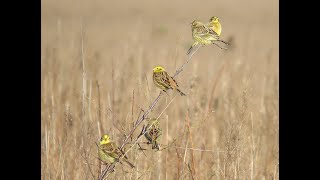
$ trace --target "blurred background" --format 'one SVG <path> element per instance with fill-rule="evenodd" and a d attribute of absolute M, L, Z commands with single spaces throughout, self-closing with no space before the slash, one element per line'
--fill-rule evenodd
<path fill-rule="evenodd" d="M 119 163 L 109 179 L 279 179 L 279 92 L 279 25 L 279 6 L 277 0 L 203 0 L 199 1 L 181 0 L 142 0 L 128 1 L 92 0 L 41 0 L 41 162 L 41 179 L 97 179 L 100 171 L 96 144 L 102 134 L 107 133 L 119 145 L 131 129 L 142 109 L 146 111 L 160 91 L 152 82 L 152 70 L 155 65 L 162 65 L 171 76 L 186 60 L 186 52 L 192 43 L 190 23 L 196 19 L 206 22 L 213 16 L 218 16 L 222 25 L 221 38 L 231 44 L 229 50 L 223 50 L 213 45 L 200 48 L 176 79 L 181 89 L 188 96 L 182 97 L 171 91 L 162 98 L 148 117 L 159 117 L 163 135 L 160 141 L 162 151 L 154 152 L 143 137 L 140 144 L 146 151 L 142 151 L 135 145 L 128 154 L 128 158 L 137 167 L 133 169 Z M 142 124 L 134 134 L 134 138 L 141 132 Z"/>

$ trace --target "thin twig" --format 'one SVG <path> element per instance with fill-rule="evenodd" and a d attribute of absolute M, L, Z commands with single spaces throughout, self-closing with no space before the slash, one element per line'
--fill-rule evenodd
<path fill-rule="evenodd" d="M 179 149 L 191 150 L 195 151 L 208 152 L 225 152 L 223 151 L 216 151 L 204 149 L 194 148 L 187 148 L 183 147 L 171 146 Z"/>
<path fill-rule="evenodd" d="M 99 128 L 98 126 L 99 130 L 99 137 L 101 137 L 102 133 L 103 131 L 104 133 L 103 127 L 101 121 L 102 123 L 101 114 L 101 102 L 100 98 L 101 100 L 100 93 L 100 86 L 98 81 L 96 81 L 96 83 L 98 94 L 98 118 Z"/>
<path fill-rule="evenodd" d="M 212 43 L 220 48 L 220 49 L 227 50 L 227 48 L 219 46 L 218 44 L 214 43 Z"/>
<path fill-rule="evenodd" d="M 254 170 L 255 166 L 254 162 L 255 152 L 254 135 L 253 131 L 254 127 L 253 120 L 253 115 L 251 111 L 250 115 L 251 123 L 251 180 L 254 180 L 254 174 L 255 174 Z"/>
<path fill-rule="evenodd" d="M 89 169 L 91 176 L 92 174 L 93 179 L 95 179 L 95 177 L 90 165 L 89 161 L 88 160 L 87 154 L 83 148 L 83 154 L 81 154 L 82 158 L 85 160 L 87 165 L 88 165 L 88 169 Z"/>
<path fill-rule="evenodd" d="M 86 79 L 85 67 L 84 58 L 84 34 L 82 18 L 81 19 L 81 55 L 82 65 L 81 63 L 82 71 L 82 120 L 84 123 L 85 106 L 84 108 L 85 104 L 84 102 L 86 91 L 85 93 L 86 88 L 86 84 L 84 83 L 86 83 L 85 79 Z"/>
<path fill-rule="evenodd" d="M 189 140 L 187 137 L 186 144 L 184 154 L 183 160 L 182 173 L 184 172 L 184 167 L 186 160 L 188 146 Z"/>
<path fill-rule="evenodd" d="M 82 122 L 81 127 L 81 131 L 86 134 L 86 130 L 85 115 L 85 104 L 86 86 L 86 75 L 85 71 L 84 54 L 84 37 L 83 26 L 82 17 L 81 20 L 80 26 L 81 36 L 81 62 L 82 80 L 82 101 L 81 118 Z M 82 136 L 80 147 L 83 147 L 84 142 Z"/>
<path fill-rule="evenodd" d="M 133 122 L 134 112 L 133 114 L 134 104 L 135 104 L 134 101 L 135 101 L 134 96 L 134 91 L 133 89 L 132 98 L 132 105 L 131 112 L 132 110 L 131 115 L 131 122 Z"/>
<path fill-rule="evenodd" d="M 181 158 L 177 149 L 178 148 L 175 148 L 177 156 L 177 179 L 180 179 L 180 167 L 181 169 L 180 164 L 181 159 L 180 161 Z"/>
<path fill-rule="evenodd" d="M 188 111 L 187 110 L 186 117 L 186 124 L 188 129 L 190 142 L 191 142 L 191 148 L 193 148 L 193 143 L 191 130 L 190 125 L 190 120 Z M 195 178 L 196 176 L 195 164 L 194 159 L 194 153 L 192 150 L 191 154 L 192 154 L 191 158 L 192 164 L 192 171 Z"/>
<path fill-rule="evenodd" d="M 207 108 L 207 113 L 211 112 L 212 110 L 212 103 L 214 98 L 214 94 L 216 89 L 217 83 L 218 85 L 218 80 L 220 79 L 222 78 L 220 78 L 227 65 L 228 65 L 228 61 L 225 61 L 223 65 L 222 65 L 217 73 L 216 77 L 213 81 L 212 89 L 210 94 Z"/>
<path fill-rule="evenodd" d="M 85 121 L 85 104 L 86 86 L 86 75 L 85 71 L 84 54 L 84 34 L 82 18 L 81 19 L 80 27 L 81 33 L 81 58 L 82 82 L 82 102 L 81 119 L 82 120 L 81 129 L 82 133 L 86 134 L 86 126 L 87 128 Z M 84 141 L 82 135 L 80 147 L 83 147 Z"/>
<path fill-rule="evenodd" d="M 192 52 L 194 53 L 190 54 L 190 57 L 189 55 L 185 63 L 183 64 L 182 65 L 179 69 L 176 70 L 176 72 L 173 77 L 174 78 L 183 71 L 184 66 L 189 63 L 189 61 L 194 54 L 201 46 L 199 46 L 201 45 L 197 46 L 196 50 Z"/>
<path fill-rule="evenodd" d="M 151 102 L 151 97 L 152 98 L 150 94 L 151 94 L 150 91 L 148 80 L 146 74 L 144 74 L 145 76 L 146 83 L 149 97 L 150 99 L 149 99 Z M 147 97 L 146 96 L 146 98 L 147 98 Z"/>
<path fill-rule="evenodd" d="M 97 158 L 98 162 L 98 175 L 97 173 L 98 177 L 101 172 L 102 163 L 100 159 L 101 158 Z M 100 146 L 96 143 L 95 143 L 97 147 L 98 153 L 99 155 L 99 149 L 100 151 L 99 147 Z"/>
<path fill-rule="evenodd" d="M 111 71 L 112 81 L 112 85 L 111 89 L 112 87 L 111 94 L 111 101 L 112 105 L 111 106 L 112 110 L 112 114 L 111 118 L 113 119 L 111 119 L 113 126 L 115 123 L 115 84 L 114 69 L 114 62 L 112 58 L 112 67 Z M 114 134 L 113 128 L 112 130 L 112 134 Z"/>
<path fill-rule="evenodd" d="M 192 180 L 196 180 L 194 178 L 193 172 L 191 168 L 189 162 L 188 164 L 188 168 L 190 172 L 192 179 Z"/>

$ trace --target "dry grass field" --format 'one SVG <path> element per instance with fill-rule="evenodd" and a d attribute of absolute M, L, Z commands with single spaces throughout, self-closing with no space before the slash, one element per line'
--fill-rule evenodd
<path fill-rule="evenodd" d="M 118 164 L 113 172 L 106 179 L 218 179 L 264 180 L 279 179 L 279 62 L 279 38 L 278 1 L 274 0 L 203 0 L 199 1 L 181 0 L 140 0 L 128 1 L 92 0 L 42 0 L 41 26 L 41 177 L 46 180 L 55 179 L 98 179 L 99 163 L 96 144 L 100 138 L 101 134 L 108 133 L 117 144 L 121 144 L 125 136 L 131 129 L 142 109 L 147 110 L 160 91 L 152 82 L 152 70 L 154 66 L 161 65 L 172 75 L 186 60 L 186 52 L 192 43 L 190 22 L 195 19 L 207 22 L 211 16 L 219 16 L 223 27 L 221 38 L 231 43 L 230 50 L 222 50 L 213 45 L 200 48 L 177 78 L 181 89 L 188 95 L 183 97 L 172 91 L 162 97 L 148 117 L 159 117 L 163 135 L 161 141 L 161 151 L 152 151 L 144 138 L 139 141 L 143 151 L 136 144 L 128 153 L 128 158 L 137 167 L 132 169 L 124 164 Z M 133 139 L 140 133 L 144 121 L 134 134 Z"/>

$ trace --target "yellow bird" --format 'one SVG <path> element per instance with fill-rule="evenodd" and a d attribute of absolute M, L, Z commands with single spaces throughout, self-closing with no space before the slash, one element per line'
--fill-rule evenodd
<path fill-rule="evenodd" d="M 123 154 L 123 153 L 115 143 L 110 141 L 110 137 L 106 134 L 101 137 L 99 145 L 99 158 L 103 161 L 109 163 L 114 163 L 115 161 L 119 161 L 121 156 L 125 155 Z M 122 160 L 129 164 L 131 168 L 132 168 L 136 167 L 126 159 L 127 157 L 125 156 L 125 157 L 121 159 Z"/>
<path fill-rule="evenodd" d="M 214 31 L 216 33 L 217 33 L 218 36 L 220 36 L 222 29 L 221 25 L 219 21 L 219 18 L 214 16 L 212 17 L 211 17 L 209 22 L 206 26 L 210 29 Z"/>
<path fill-rule="evenodd" d="M 166 72 L 164 68 L 160 66 L 157 66 L 153 68 L 153 81 L 155 85 L 161 89 L 166 92 L 166 90 L 171 89 L 175 90 L 179 92 L 181 96 L 185 96 L 185 93 L 182 92 L 178 87 L 179 87 L 176 81 Z"/>
<path fill-rule="evenodd" d="M 226 49 L 228 48 L 224 48 L 215 43 L 215 41 L 219 41 L 229 45 L 228 43 L 224 41 L 219 39 L 220 38 L 218 34 L 213 30 L 208 27 L 203 23 L 197 20 L 195 20 L 191 23 L 192 35 L 194 42 L 187 52 L 187 55 L 189 55 L 193 48 L 199 45 L 208 45 L 213 44 L 221 48 L 222 49 Z"/>

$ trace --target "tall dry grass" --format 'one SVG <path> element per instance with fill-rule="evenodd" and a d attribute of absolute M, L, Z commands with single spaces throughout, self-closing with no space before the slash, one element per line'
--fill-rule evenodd
<path fill-rule="evenodd" d="M 213 15 L 219 16 L 223 26 L 222 37 L 233 45 L 228 51 L 223 51 L 215 46 L 204 47 L 199 50 L 177 78 L 181 89 L 189 95 L 182 97 L 171 91 L 162 98 L 148 117 L 156 117 L 168 106 L 160 118 L 163 135 L 161 140 L 162 148 L 169 144 L 168 148 L 158 152 L 151 151 L 151 147 L 141 143 L 142 147 L 148 149 L 142 153 L 136 145 L 128 154 L 129 160 L 136 165 L 137 169 L 131 169 L 127 166 L 119 164 L 108 179 L 270 179 L 279 179 L 279 147 L 278 58 L 278 2 L 273 0 L 244 1 L 189 1 L 175 0 L 149 1 L 145 0 L 129 1 L 101 1 L 97 0 L 65 1 L 42 0 L 41 99 L 41 165 L 42 179 L 93 179 L 92 174 L 97 178 L 99 171 L 96 143 L 103 133 L 108 133 L 119 144 L 123 141 L 124 135 L 130 131 L 141 110 L 146 110 L 157 96 L 160 91 L 152 83 L 152 68 L 156 65 L 163 65 L 171 75 L 186 59 L 186 52 L 192 42 L 189 23 L 194 19 L 206 21 Z M 137 131 L 134 137 L 141 133 Z"/>

